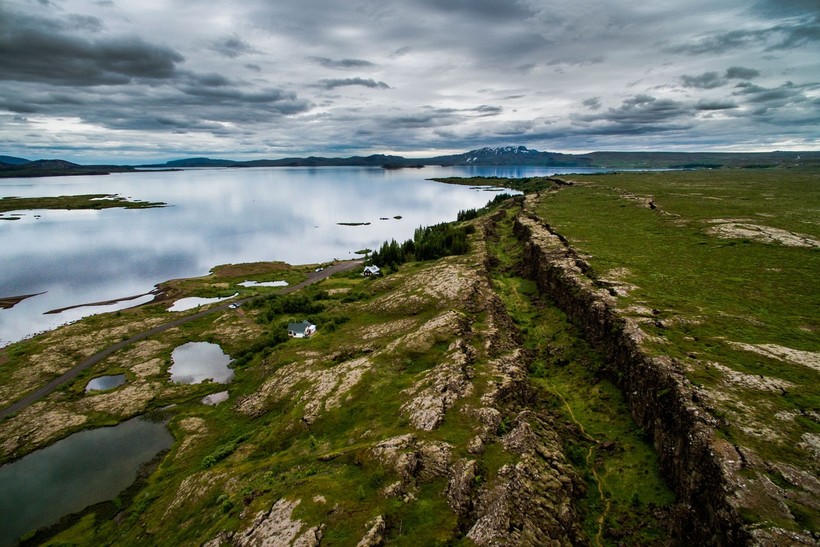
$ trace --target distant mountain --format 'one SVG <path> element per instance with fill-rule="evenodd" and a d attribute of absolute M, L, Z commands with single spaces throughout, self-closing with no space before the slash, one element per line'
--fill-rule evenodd
<path fill-rule="evenodd" d="M 63 160 L 55 159 L 28 161 L 16 164 L 0 163 L 0 178 L 23 177 L 61 176 L 82 175 L 96 175 L 109 174 L 115 172 L 128 172 L 135 171 L 134 167 L 124 166 L 102 165 L 81 165 Z"/>
<path fill-rule="evenodd" d="M 568 154 L 540 151 L 522 146 L 493 147 L 486 147 L 459 154 L 422 158 L 405 158 L 401 156 L 379 154 L 341 158 L 329 158 L 316 156 L 240 161 L 199 157 L 179 159 L 160 164 L 133 166 L 92 165 L 84 166 L 61 160 L 39 160 L 33 161 L 7 156 L 0 156 L 0 177 L 23 177 L 100 174 L 135 171 L 144 168 L 173 170 L 182 168 L 215 167 L 235 168 L 296 166 L 313 167 L 336 166 L 365 166 L 389 169 L 416 168 L 426 165 L 455 166 L 533 166 L 569 168 L 582 167 L 609 169 L 690 169 L 725 168 L 820 167 L 820 151 L 743 153 L 701 152 L 690 153 L 678 152 L 596 152 L 585 154 Z"/>
<path fill-rule="evenodd" d="M 422 165 L 441 165 L 446 166 L 469 165 L 491 166 L 498 165 L 581 166 L 588 166 L 592 162 L 588 157 L 538 151 L 521 146 L 510 146 L 499 148 L 483 148 L 460 154 L 423 158 L 405 158 L 401 156 L 378 154 L 367 156 L 354 156 L 346 158 L 331 158 L 311 156 L 304 158 L 297 157 L 272 160 L 236 161 L 205 158 L 190 158 L 171 161 L 158 165 L 146 165 L 142 167 L 251 167 L 298 166 L 379 166 L 391 169 L 406 167 L 418 167 Z"/>
<path fill-rule="evenodd" d="M 230 160 L 213 159 L 202 157 L 197 157 L 170 161 L 162 165 L 164 167 L 180 168 L 191 167 L 233 167 L 242 162 L 238 162 Z"/>
<path fill-rule="evenodd" d="M 0 155 L 0 164 L 11 165 L 19 165 L 31 162 L 27 159 L 16 157 L 10 156 Z"/>
<path fill-rule="evenodd" d="M 419 161 L 440 165 L 465 165 L 488 166 L 520 165 L 537 166 L 551 166 L 562 167 L 566 166 L 579 167 L 590 166 L 592 160 L 584 156 L 539 151 L 521 146 L 506 146 L 508 147 L 491 148 L 487 147 L 456 155 L 442 156 Z"/>

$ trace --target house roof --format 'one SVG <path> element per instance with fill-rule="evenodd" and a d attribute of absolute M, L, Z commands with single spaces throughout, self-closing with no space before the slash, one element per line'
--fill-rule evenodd
<path fill-rule="evenodd" d="M 288 331 L 291 331 L 299 333 L 304 333 L 307 328 L 314 325 L 307 321 L 303 321 L 296 323 L 288 323 Z"/>
<path fill-rule="evenodd" d="M 365 272 L 377 273 L 381 271 L 380 270 L 379 267 L 375 265 L 370 265 L 372 266 L 365 266 L 364 269 Z"/>

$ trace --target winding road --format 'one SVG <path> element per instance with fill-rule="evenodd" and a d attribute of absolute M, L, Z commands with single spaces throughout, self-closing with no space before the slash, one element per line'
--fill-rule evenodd
<path fill-rule="evenodd" d="M 43 398 L 60 386 L 77 377 L 81 372 L 105 359 L 112 354 L 129 345 L 183 324 L 217 312 L 225 312 L 232 305 L 243 303 L 255 297 L 249 297 L 220 304 L 187 316 L 182 317 L 139 333 L 127 339 L 117 343 L 92 355 L 63 374 L 8 406 L 0 410 L 0 421 L 20 411 L 29 405 Z M 315 271 L 308 274 L 308 279 L 295 285 L 283 288 L 278 294 L 286 294 L 294 292 L 339 272 L 348 271 L 354 268 L 362 266 L 364 260 L 351 260 L 338 262 L 320 271 Z"/>

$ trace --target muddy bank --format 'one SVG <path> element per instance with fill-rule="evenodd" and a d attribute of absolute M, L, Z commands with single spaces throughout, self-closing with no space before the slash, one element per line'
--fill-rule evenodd
<path fill-rule="evenodd" d="M 735 501 L 743 482 L 739 473 L 742 457 L 732 444 L 716 436 L 716 422 L 698 401 L 697 391 L 685 377 L 682 366 L 671 358 L 650 356 L 643 351 L 641 342 L 644 336 L 636 323 L 617 314 L 614 298 L 608 290 L 588 277 L 589 265 L 539 218 L 533 213 L 534 197 L 530 197 L 516 219 L 515 231 L 524 246 L 525 262 L 540 291 L 548 295 L 607 357 L 609 373 L 622 390 L 634 419 L 652 438 L 664 472 L 677 495 L 683 509 L 677 517 L 676 531 L 684 543 L 706 545 L 789 544 L 785 531 L 773 529 L 752 531 L 742 519 Z"/>
<path fill-rule="evenodd" d="M 146 293 L 108 300 L 88 303 L 75 305 L 49 310 L 42 313 L 47 314 L 58 314 L 70 310 L 86 307 L 105 306 L 138 299 L 146 296 L 153 295 L 155 297 L 161 293 L 161 289 L 155 289 Z"/>
<path fill-rule="evenodd" d="M 36 293 L 18 296 L 0 297 L 0 309 L 11 309 L 22 301 L 32 297 L 44 294 L 44 292 L 39 292 L 41 293 Z"/>

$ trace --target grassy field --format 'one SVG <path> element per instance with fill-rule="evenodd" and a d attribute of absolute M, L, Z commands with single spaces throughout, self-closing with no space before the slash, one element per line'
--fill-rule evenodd
<path fill-rule="evenodd" d="M 579 330 L 568 322 L 566 316 L 538 291 L 534 282 L 521 277 L 521 246 L 512 233 L 512 211 L 497 223 L 497 238 L 489 243 L 490 252 L 497 260 L 493 273 L 493 282 L 523 338 L 525 345 L 535 356 L 530 368 L 531 381 L 538 394 L 539 401 L 567 425 L 563 435 L 566 450 L 587 485 L 586 495 L 579 503 L 586 532 L 595 544 L 609 545 L 627 537 L 632 544 L 649 545 L 669 540 L 663 521 L 664 514 L 674 503 L 674 496 L 660 476 L 656 455 L 649 440 L 631 418 L 618 388 L 607 379 L 601 370 L 604 358 L 585 342 Z"/>
<path fill-rule="evenodd" d="M 818 475 L 818 442 L 820 435 L 820 175 L 817 171 L 780 170 L 709 170 L 653 173 L 624 173 L 600 176 L 568 176 L 577 184 L 542 194 L 537 214 L 581 253 L 592 267 L 591 275 L 614 290 L 622 313 L 638 319 L 649 338 L 648 346 L 655 354 L 672 356 L 684 364 L 692 384 L 702 387 L 707 408 L 720 423 L 719 432 L 748 455 L 750 477 L 775 484 L 790 501 L 786 512 L 750 499 L 746 517 L 753 522 L 764 520 L 783 526 L 818 530 L 817 498 L 802 478 Z"/>

